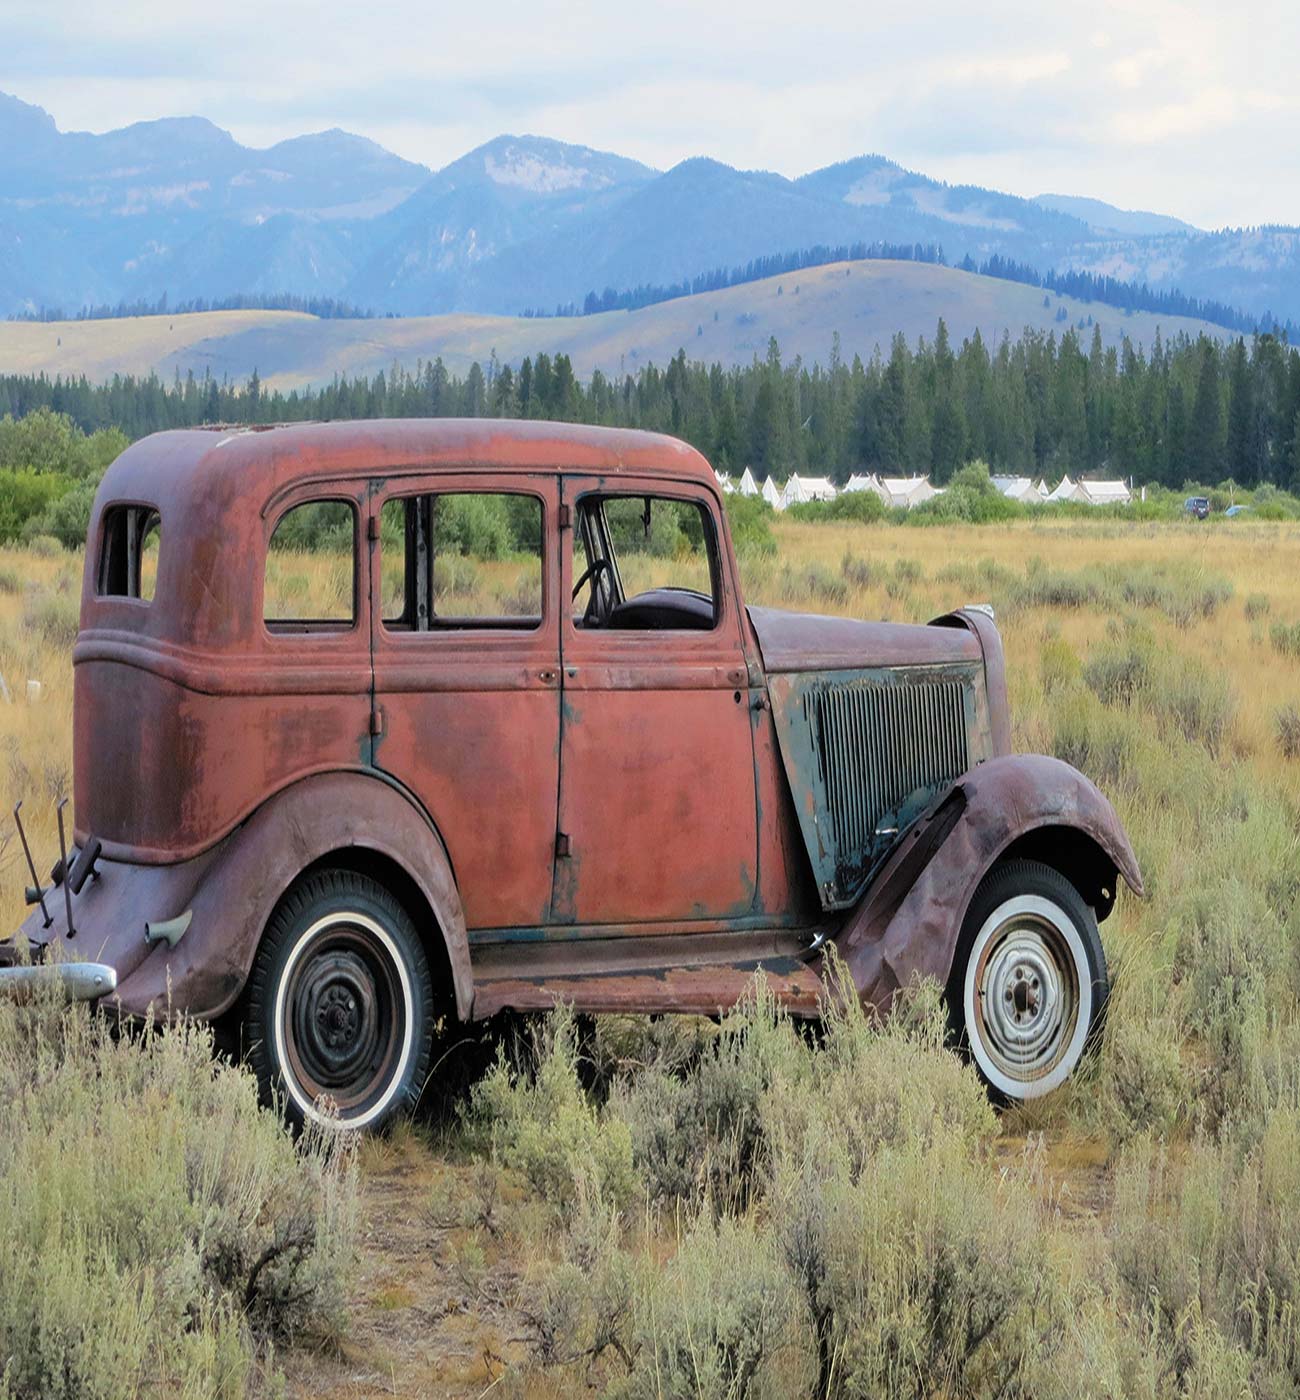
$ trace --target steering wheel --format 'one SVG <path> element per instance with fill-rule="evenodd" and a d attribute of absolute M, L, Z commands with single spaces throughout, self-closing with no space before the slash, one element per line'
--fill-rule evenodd
<path fill-rule="evenodd" d="M 596 584 L 602 576 L 611 573 L 611 565 L 607 559 L 597 557 L 582 574 L 573 587 L 571 601 L 575 601 L 580 592 L 589 582 L 593 585 L 584 614 L 583 621 L 584 625 L 589 625 L 596 611 L 598 596 Z"/>
<path fill-rule="evenodd" d="M 610 568 L 609 561 L 603 558 L 597 558 L 582 574 L 574 585 L 571 595 L 571 601 L 575 601 L 582 588 L 590 581 L 594 582 L 603 574 L 609 572 Z"/>

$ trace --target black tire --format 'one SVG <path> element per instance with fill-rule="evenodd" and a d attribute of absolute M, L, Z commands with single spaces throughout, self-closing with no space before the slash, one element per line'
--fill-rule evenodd
<path fill-rule="evenodd" d="M 947 1001 L 954 1042 L 972 1060 L 995 1101 L 1010 1103 L 1043 1097 L 1069 1078 L 1093 1042 L 1102 1021 L 1109 992 L 1108 971 L 1095 915 L 1071 882 L 1056 869 L 1036 861 L 1014 860 L 997 864 L 979 885 L 965 918 L 948 987 Z"/>
<path fill-rule="evenodd" d="M 283 899 L 270 920 L 257 953 L 244 998 L 243 1033 L 249 1056 L 266 1100 L 280 1102 L 293 1123 L 376 1130 L 415 1107 L 428 1072 L 433 1027 L 433 991 L 427 958 L 411 918 L 392 894 L 374 879 L 346 870 L 323 870 L 301 879 Z"/>

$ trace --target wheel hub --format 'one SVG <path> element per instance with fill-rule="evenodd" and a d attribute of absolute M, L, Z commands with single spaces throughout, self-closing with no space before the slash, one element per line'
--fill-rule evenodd
<path fill-rule="evenodd" d="M 333 949 L 316 955 L 303 969 L 293 1007 L 295 1040 L 306 1071 L 321 1088 L 338 1089 L 352 1084 L 370 1072 L 383 1037 L 374 971 L 358 953 L 349 949 Z"/>
<path fill-rule="evenodd" d="M 1060 964 L 1041 929 L 1023 926 L 1007 929 L 990 943 L 980 982 L 983 1028 L 988 1049 L 1001 1061 L 1023 1073 L 1037 1071 L 1051 1062 L 1059 1046 L 1061 1029 L 1073 999 L 1063 982 Z"/>

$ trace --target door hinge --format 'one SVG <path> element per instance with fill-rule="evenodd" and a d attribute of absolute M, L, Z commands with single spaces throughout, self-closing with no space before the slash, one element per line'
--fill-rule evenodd
<path fill-rule="evenodd" d="M 380 737 L 384 734 L 385 726 L 385 717 L 383 707 L 379 705 L 372 705 L 370 720 L 370 733 L 372 737 Z"/>
<path fill-rule="evenodd" d="M 558 527 L 562 530 L 572 528 L 572 510 L 570 505 L 566 503 L 559 504 L 558 519 Z"/>
<path fill-rule="evenodd" d="M 567 833 L 557 832 L 555 843 L 555 857 L 561 859 L 571 857 L 571 842 L 570 837 Z"/>
<path fill-rule="evenodd" d="M 367 539 L 372 542 L 380 540 L 380 520 L 377 514 L 370 514 L 367 519 Z"/>

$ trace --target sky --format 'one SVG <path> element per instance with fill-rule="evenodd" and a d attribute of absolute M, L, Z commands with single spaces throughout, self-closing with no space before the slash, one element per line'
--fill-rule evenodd
<path fill-rule="evenodd" d="M 911 4 L 695 0 L 445 3 L 440 0 L 311 0 L 169 0 L 3 0 L 0 10 L 0 89 L 51 111 L 61 129 L 100 131 L 159 116 L 203 115 L 254 147 L 315 130 L 342 126 L 435 169 L 501 132 L 542 135 L 613 151 L 664 169 L 694 154 L 793 176 L 861 153 L 876 152 L 937 178 L 985 185 L 1018 194 L 1067 193 L 1175 215 L 1205 227 L 1300 222 L 1300 81 L 1300 5 L 1294 0 L 1099 1 L 1063 5 L 1057 0 L 924 0 Z"/>

